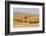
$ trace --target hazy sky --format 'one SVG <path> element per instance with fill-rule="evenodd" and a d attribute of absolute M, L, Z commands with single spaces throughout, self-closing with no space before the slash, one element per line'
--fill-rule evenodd
<path fill-rule="evenodd" d="M 22 14 L 20 13 L 25 14 L 30 14 L 39 15 L 39 8 L 13 8 L 13 12 L 14 16 L 16 14 Z"/>

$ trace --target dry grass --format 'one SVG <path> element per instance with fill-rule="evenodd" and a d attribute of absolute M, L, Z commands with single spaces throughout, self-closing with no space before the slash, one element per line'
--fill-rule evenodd
<path fill-rule="evenodd" d="M 39 16 L 37 15 L 33 15 L 21 14 L 17 14 L 17 15 L 13 17 L 13 27 L 16 28 L 14 27 L 19 28 L 31 27 L 38 27 L 39 25 Z"/>

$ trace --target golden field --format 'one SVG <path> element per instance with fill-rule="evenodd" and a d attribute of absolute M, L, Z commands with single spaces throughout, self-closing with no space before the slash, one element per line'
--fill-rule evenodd
<path fill-rule="evenodd" d="M 17 15 L 13 16 L 13 27 L 16 28 L 22 28 L 33 27 L 38 27 L 39 25 L 39 16 L 38 15 L 34 15 L 26 14 L 15 14 Z"/>

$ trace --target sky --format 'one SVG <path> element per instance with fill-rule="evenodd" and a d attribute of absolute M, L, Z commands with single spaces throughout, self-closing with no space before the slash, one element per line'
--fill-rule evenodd
<path fill-rule="evenodd" d="M 16 14 L 30 14 L 39 15 L 39 8 L 13 8 L 13 12 L 14 16 Z"/>

